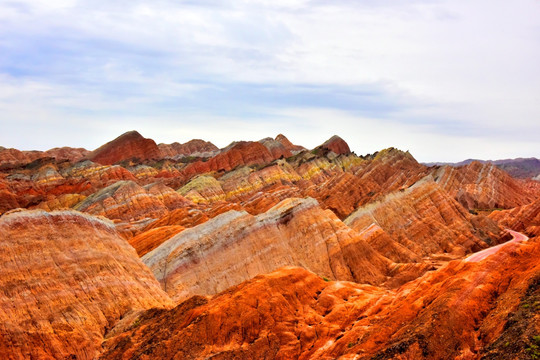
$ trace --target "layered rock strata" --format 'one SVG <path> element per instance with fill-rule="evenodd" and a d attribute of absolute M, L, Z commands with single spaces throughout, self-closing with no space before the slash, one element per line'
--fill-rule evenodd
<path fill-rule="evenodd" d="M 72 211 L 59 211 L 48 213 L 40 210 L 13 212 L 0 217 L 0 231 L 2 238 L 0 245 L 0 322 L 0 353 L 4 359 L 64 359 L 68 358 L 93 359 L 99 354 L 103 337 L 107 330 L 113 327 L 119 319 L 132 310 L 167 307 L 171 305 L 170 299 L 162 290 L 147 267 L 140 261 L 132 247 L 117 234 L 112 222 Z"/>

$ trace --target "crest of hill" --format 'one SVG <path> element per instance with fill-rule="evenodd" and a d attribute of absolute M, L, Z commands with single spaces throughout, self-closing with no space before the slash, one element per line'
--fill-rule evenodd
<path fill-rule="evenodd" d="M 177 142 L 170 144 L 164 144 L 162 143 L 158 145 L 161 152 L 161 156 L 165 158 L 174 158 L 180 156 L 190 156 L 194 155 L 205 156 L 211 156 L 220 150 L 219 148 L 212 143 L 201 139 L 194 139 L 182 144 Z"/>
<path fill-rule="evenodd" d="M 0 217 L 0 232 L 2 236 L 0 260 L 0 320 L 2 327 L 0 334 L 0 353 L 4 359 L 94 359 L 98 357 L 105 332 L 129 311 L 172 306 L 170 298 L 164 293 L 150 271 L 140 260 L 132 247 L 120 237 L 111 221 L 74 211 L 55 211 L 50 213 L 40 210 L 15 210 Z"/>
<path fill-rule="evenodd" d="M 130 131 L 121 135 L 115 139 L 103 145 L 89 154 L 87 158 L 92 161 L 103 165 L 111 165 L 123 160 L 136 159 L 142 160 L 157 159 L 161 157 L 161 153 L 156 143 L 151 139 L 144 138 L 143 136 L 136 131 Z"/>
<path fill-rule="evenodd" d="M 351 151 L 347 143 L 340 137 L 336 135 L 334 135 L 317 148 L 327 149 L 339 155 L 342 154 L 346 154 L 351 153 Z"/>
<path fill-rule="evenodd" d="M 507 172 L 513 177 L 526 179 L 535 177 L 540 175 L 540 160 L 536 158 L 532 157 L 530 158 L 518 158 L 512 159 L 490 160 L 468 159 L 460 162 L 454 163 L 437 162 L 425 163 L 426 166 L 441 166 L 448 165 L 454 167 L 459 167 L 468 165 L 474 162 L 486 163 L 490 163 Z"/>

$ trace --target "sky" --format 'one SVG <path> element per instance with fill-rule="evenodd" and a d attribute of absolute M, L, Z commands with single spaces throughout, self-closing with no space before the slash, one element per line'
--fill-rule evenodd
<path fill-rule="evenodd" d="M 469 158 L 492 159 L 540 156 L 540 0 L 364 0 L 203 0 L 155 1 L 51 0 L 0 0 L 0 146 L 42 150 L 60 146 L 84 147 L 91 150 L 131 129 L 160 143 L 183 142 L 198 137 L 223 147 L 234 140 L 255 140 L 283 133 L 294 143 L 313 148 L 335 134 L 340 135 L 359 156 L 392 146 L 409 151 L 420 161 L 458 161 Z"/>

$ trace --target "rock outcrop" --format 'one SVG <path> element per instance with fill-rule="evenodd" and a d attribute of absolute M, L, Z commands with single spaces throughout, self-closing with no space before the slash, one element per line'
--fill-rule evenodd
<path fill-rule="evenodd" d="M 266 275 L 261 275 L 210 298 L 194 297 L 169 310 L 148 311 L 138 318 L 138 326 L 120 329 L 104 343 L 103 359 L 129 359 L 140 353 L 142 359 L 203 358 L 230 359 L 246 358 L 271 359 L 479 359 L 492 353 L 493 358 L 524 358 L 535 341 L 533 335 L 539 330 L 537 313 L 531 308 L 540 296 L 540 265 L 537 260 L 540 255 L 540 247 L 537 241 L 503 250 L 479 263 L 455 261 L 440 269 L 429 273 L 395 291 L 341 281 L 326 282 L 318 276 L 303 269 L 287 267 Z"/>
<path fill-rule="evenodd" d="M 182 144 L 177 142 L 170 144 L 159 144 L 158 146 L 160 150 L 162 158 L 177 158 L 186 156 L 205 157 L 209 157 L 215 155 L 219 150 L 215 145 L 210 142 L 205 141 L 200 139 L 194 139 Z"/>
<path fill-rule="evenodd" d="M 143 137 L 136 131 L 132 131 L 125 133 L 88 154 L 87 158 L 92 161 L 104 165 L 111 165 L 124 160 L 136 159 L 140 160 L 155 159 L 161 158 L 161 153 L 155 142 L 151 139 L 147 139 Z"/>
<path fill-rule="evenodd" d="M 524 232 L 531 236 L 540 236 L 540 197 L 539 199 L 527 205 L 508 210 L 498 211 L 494 211 L 488 216 L 493 220 L 497 221 L 500 225 L 513 230 Z"/>
<path fill-rule="evenodd" d="M 332 212 L 322 210 L 314 199 L 287 199 L 277 205 L 264 214 L 253 216 L 245 212 L 229 211 L 193 228 L 184 230 L 141 258 L 148 265 L 167 292 L 176 300 L 181 300 L 193 295 L 209 295 L 217 293 L 259 274 L 271 272 L 279 267 L 293 265 L 302 266 L 326 278 L 372 283 L 384 283 L 391 262 L 376 252 L 353 231 L 340 221 Z"/>
<path fill-rule="evenodd" d="M 502 208 L 506 209 L 527 204 L 534 200 L 538 194 L 532 193 L 528 190 L 524 183 L 512 177 L 492 164 L 484 164 L 475 161 L 468 165 L 457 168 L 449 166 L 444 166 L 435 171 L 434 174 L 436 181 L 459 202 L 468 209 L 491 209 Z"/>
<path fill-rule="evenodd" d="M 172 304 L 170 300 L 127 242 L 119 237 L 111 222 L 72 211 L 47 212 L 35 210 L 8 213 L 0 218 L 0 232 L 2 236 L 0 256 L 0 323 L 0 353 L 4 359 L 64 359 L 68 358 L 93 359 L 100 353 L 103 336 L 122 317 L 132 310 L 167 307 Z"/>
<path fill-rule="evenodd" d="M 289 139 L 282 134 L 278 134 L 275 139 L 277 141 L 281 143 L 285 148 L 294 154 L 302 151 L 307 149 L 302 146 L 292 144 Z"/>
<path fill-rule="evenodd" d="M 86 212 L 91 214 L 104 216 L 110 219 L 115 219 L 128 221 L 149 218 L 157 219 L 163 216 L 170 210 L 189 204 L 189 201 L 173 190 L 162 184 L 154 184 L 143 187 L 132 181 L 118 181 L 107 187 L 104 188 L 89 196 L 73 208 L 79 211 Z"/>
<path fill-rule="evenodd" d="M 55 148 L 45 151 L 22 151 L 10 148 L 8 149 L 4 148 L 0 148 L 0 164 L 27 164 L 42 158 L 53 158 L 58 161 L 69 161 L 73 162 L 78 161 L 87 155 L 89 151 L 83 148 L 60 147 L 62 148 Z"/>
<path fill-rule="evenodd" d="M 348 145 L 343 139 L 336 135 L 334 135 L 320 146 L 322 148 L 327 149 L 337 154 L 347 154 L 351 152 L 349 147 Z"/>
<path fill-rule="evenodd" d="M 379 201 L 361 207 L 345 220 L 345 224 L 358 231 L 363 231 L 375 224 L 391 237 L 397 244 L 390 245 L 387 238 L 384 248 L 391 249 L 397 253 L 399 259 L 407 259 L 405 252 L 399 250 L 403 247 L 420 257 L 424 257 L 430 255 L 447 253 L 459 256 L 479 250 L 493 244 L 499 237 L 499 229 L 494 222 L 489 226 L 484 226 L 480 229 L 475 228 L 472 221 L 473 216 L 429 177 L 408 188 L 390 194 Z"/>
<path fill-rule="evenodd" d="M 292 152 L 281 142 L 277 140 L 270 138 L 265 138 L 261 140 L 258 142 L 262 144 L 265 146 L 275 159 L 280 158 L 286 158 L 292 156 Z"/>
<path fill-rule="evenodd" d="M 197 174 L 201 174 L 216 171 L 229 171 L 234 169 L 239 166 L 245 165 L 266 164 L 277 158 L 262 144 L 258 142 L 251 142 L 241 141 L 232 144 L 225 148 L 222 152 L 206 161 L 199 161 L 189 164 L 183 171 L 184 176 L 188 178 L 188 179 Z"/>

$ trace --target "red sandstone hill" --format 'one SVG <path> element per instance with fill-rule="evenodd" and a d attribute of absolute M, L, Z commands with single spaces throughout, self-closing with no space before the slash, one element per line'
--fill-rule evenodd
<path fill-rule="evenodd" d="M 22 151 L 15 149 L 8 149 L 0 147 L 0 164 L 26 164 L 42 158 L 53 158 L 59 161 L 77 161 L 81 159 L 89 153 L 89 151 L 83 148 L 75 148 L 67 147 L 55 148 L 45 151 Z"/>
<path fill-rule="evenodd" d="M 408 359 L 427 358 L 496 359 L 511 354 L 514 359 L 530 354 L 539 325 L 537 311 L 538 238 L 538 182 L 515 179 L 493 166 L 474 163 L 461 168 L 429 167 L 418 163 L 410 153 L 391 148 L 363 157 L 352 153 L 343 139 L 334 137 L 310 152 L 292 143 L 283 135 L 254 142 L 240 141 L 220 150 L 201 140 L 160 146 L 132 131 L 92 152 L 94 161 L 81 159 L 78 149 L 53 149 L 47 154 L 0 149 L 0 155 L 15 154 L 15 161 L 0 165 L 0 215 L 18 207 L 43 210 L 14 212 L 1 216 L 0 289 L 0 355 L 4 358 L 203 358 L 224 359 L 241 358 Z M 502 230 L 508 227 L 531 235 L 528 243 L 513 242 L 479 263 L 461 261 L 469 254 L 510 239 Z M 173 297 L 178 307 L 169 311 Z M 502 206 L 509 210 L 492 211 Z"/>
<path fill-rule="evenodd" d="M 205 141 L 200 139 L 194 139 L 182 144 L 176 142 L 169 144 L 160 144 L 158 145 L 162 158 L 174 158 L 180 156 L 210 156 L 220 150 L 214 145 L 210 142 Z"/>
<path fill-rule="evenodd" d="M 497 211 L 492 212 L 489 217 L 505 227 L 519 231 L 525 232 L 531 236 L 540 236 L 540 197 L 537 200 L 529 204 L 509 210 Z"/>
<path fill-rule="evenodd" d="M 153 140 L 144 138 L 136 131 L 130 131 L 103 145 L 86 156 L 88 159 L 100 164 L 107 165 L 114 164 L 123 160 L 136 159 L 140 160 L 153 159 L 158 159 L 161 157 L 161 153 L 157 145 Z"/>
<path fill-rule="evenodd" d="M 0 256 L 0 328 L 0 352 L 2 359 L 63 359 L 67 358 L 94 359 L 99 354 L 102 337 L 116 322 L 130 311 L 171 306 L 170 300 L 127 242 L 118 236 L 111 222 L 72 211 L 53 212 L 35 211 L 10 212 L 0 218 L 0 232 L 2 236 Z"/>
<path fill-rule="evenodd" d="M 336 135 L 334 135 L 320 146 L 322 148 L 330 150 L 337 154 L 346 154 L 351 152 L 349 147 L 348 145 L 343 139 Z"/>
<path fill-rule="evenodd" d="M 456 168 L 448 166 L 443 166 L 434 172 L 437 182 L 463 205 L 469 209 L 480 209 L 511 208 L 527 204 L 534 200 L 538 195 L 538 191 L 531 192 L 522 180 L 515 179 L 505 172 L 492 164 L 485 164 L 478 162 L 473 162 L 468 165 Z"/>
<path fill-rule="evenodd" d="M 536 240 L 526 244 L 509 247 L 479 263 L 453 262 L 393 291 L 347 282 L 326 282 L 320 277 L 301 268 L 287 267 L 266 275 L 259 276 L 210 298 L 192 297 L 171 310 L 151 310 L 141 314 L 133 324 L 123 324 L 105 341 L 102 359 L 128 359 L 136 356 L 142 359 L 202 358 L 225 359 L 439 359 L 447 358 L 479 359 L 483 356 L 494 358 L 525 358 L 536 340 L 532 337 L 540 330 L 537 311 L 530 308 L 540 297 L 540 265 L 537 260 L 540 255 L 540 243 Z"/>

